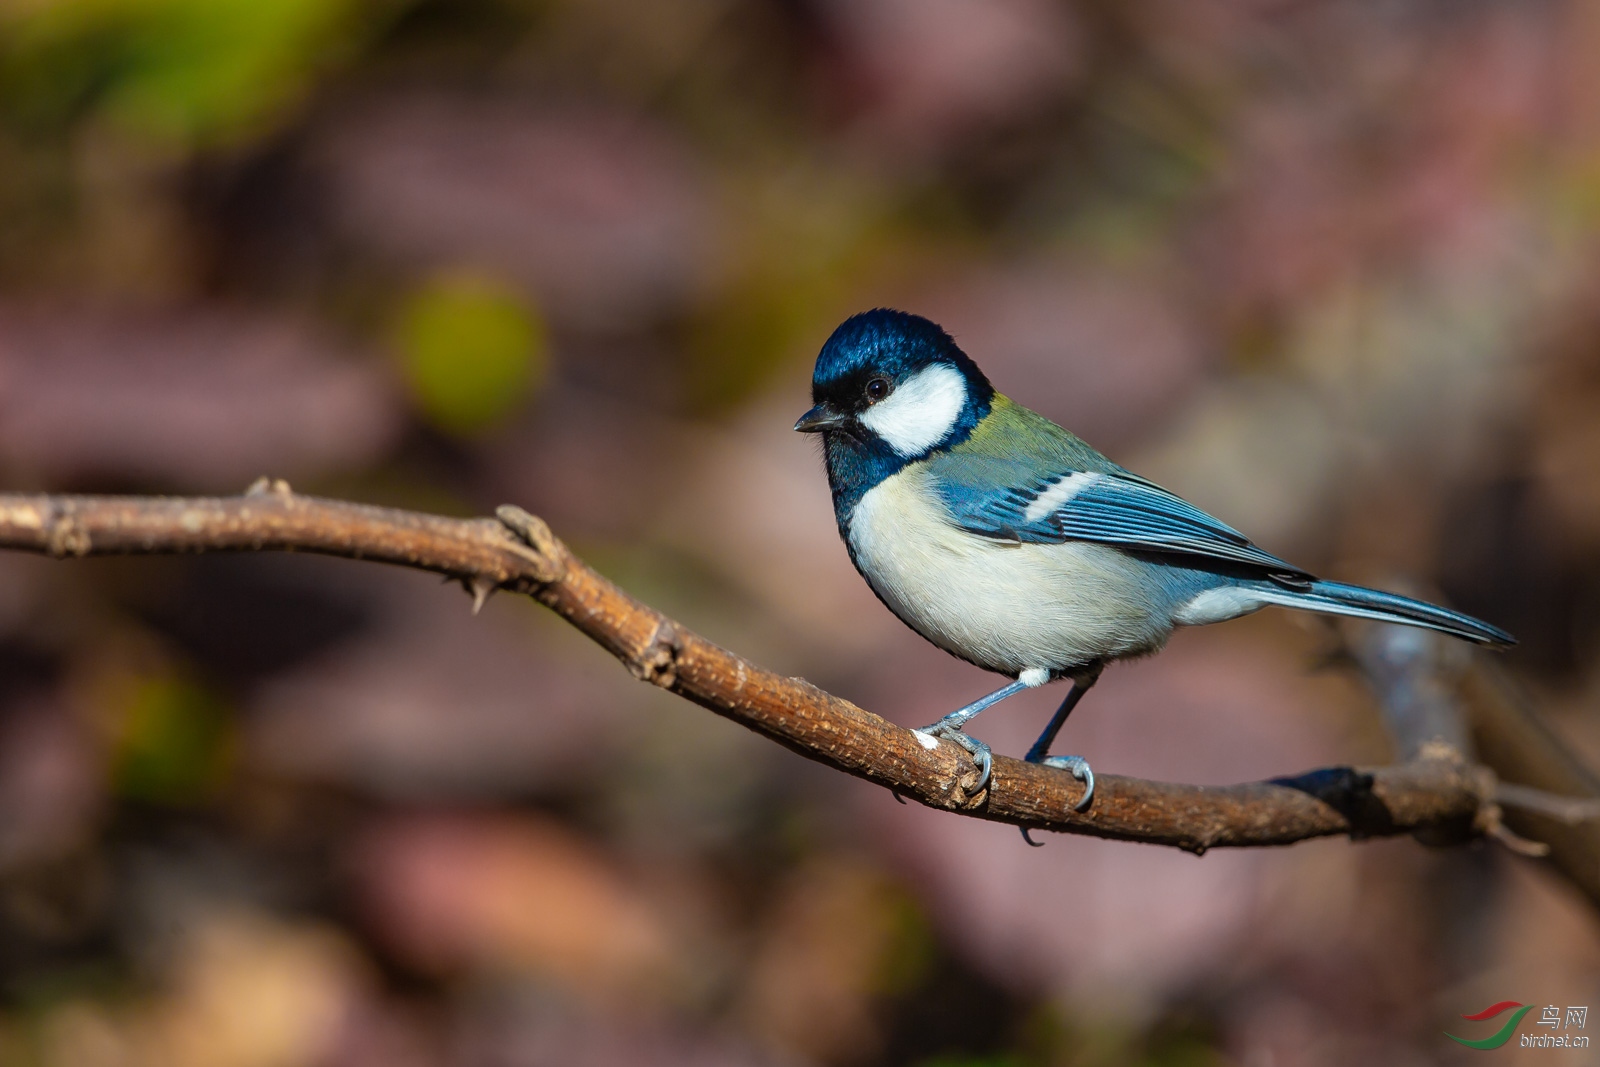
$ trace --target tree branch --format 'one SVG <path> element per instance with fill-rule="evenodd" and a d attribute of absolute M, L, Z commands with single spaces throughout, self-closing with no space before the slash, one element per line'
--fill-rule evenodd
<path fill-rule="evenodd" d="M 1493 799 L 1506 809 L 1504 823 L 1510 832 L 1545 845 L 1551 862 L 1596 905 L 1600 907 L 1600 821 L 1588 816 L 1600 799 L 1600 779 L 1576 757 L 1572 745 L 1559 736 L 1533 708 L 1531 701 L 1499 665 L 1479 659 L 1463 676 L 1461 689 L 1477 751 L 1502 780 Z"/>
<path fill-rule="evenodd" d="M 1093 806 L 1082 814 L 1072 809 L 1083 787 L 1067 773 L 996 755 L 989 787 L 973 795 L 976 770 L 964 751 L 946 742 L 927 748 L 917 735 L 800 680 L 766 671 L 695 634 L 625 593 L 574 556 L 540 520 L 514 507 L 500 508 L 499 519 L 456 519 L 296 495 L 283 483 L 262 480 L 243 496 L 227 498 L 152 498 L 0 494 L 0 547 L 66 558 L 94 555 L 283 550 L 374 560 L 437 572 L 461 580 L 479 604 L 497 587 L 530 594 L 610 652 L 638 678 L 670 690 L 808 757 L 938 809 L 1038 829 L 1174 846 L 1199 854 L 1211 848 L 1282 845 L 1319 836 L 1369 837 L 1413 832 L 1429 841 L 1461 841 L 1494 826 L 1494 775 L 1458 760 L 1424 756 L 1400 765 L 1368 769 L 1332 768 L 1290 778 L 1228 786 L 1181 785 L 1101 774 Z"/>

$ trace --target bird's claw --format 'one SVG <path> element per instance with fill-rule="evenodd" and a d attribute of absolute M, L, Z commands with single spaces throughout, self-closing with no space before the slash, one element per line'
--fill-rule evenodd
<path fill-rule="evenodd" d="M 924 728 L 918 732 L 951 741 L 969 753 L 979 772 L 978 780 L 969 793 L 974 794 L 982 791 L 990 781 L 992 769 L 992 750 L 988 744 L 961 731 L 959 727 L 945 724 L 941 721 Z"/>
<path fill-rule="evenodd" d="M 1088 762 L 1084 757 L 1073 755 L 1046 757 L 1039 761 L 1043 765 L 1065 770 L 1085 785 L 1084 795 L 1074 806 L 1074 810 L 1080 812 L 1086 811 L 1091 804 L 1095 789 L 1095 778 Z"/>
<path fill-rule="evenodd" d="M 1074 811 L 1083 812 L 1090 806 L 1095 791 L 1095 781 L 1093 773 L 1088 762 L 1084 757 L 1070 755 L 1064 756 L 1037 758 L 1028 760 L 1041 765 L 1066 770 L 1085 785 L 1084 795 L 1074 806 Z M 1028 827 L 1019 827 L 1023 838 L 1027 844 L 1033 847 L 1041 847 L 1043 843 L 1033 840 Z"/>

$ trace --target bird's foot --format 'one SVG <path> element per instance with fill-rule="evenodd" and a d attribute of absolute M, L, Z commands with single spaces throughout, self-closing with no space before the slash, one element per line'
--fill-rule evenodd
<path fill-rule="evenodd" d="M 920 735 L 950 740 L 970 754 L 979 772 L 978 781 L 969 792 L 974 795 L 983 790 L 990 780 L 992 768 L 992 750 L 988 744 L 961 731 L 959 725 L 950 723 L 948 717 L 914 732 Z"/>
<path fill-rule="evenodd" d="M 1074 806 L 1074 810 L 1081 812 L 1087 810 L 1093 799 L 1095 788 L 1095 778 L 1088 761 L 1082 756 L 1067 755 L 1059 756 L 1045 757 L 1036 761 L 1043 765 L 1065 770 L 1085 785 L 1084 795 Z"/>

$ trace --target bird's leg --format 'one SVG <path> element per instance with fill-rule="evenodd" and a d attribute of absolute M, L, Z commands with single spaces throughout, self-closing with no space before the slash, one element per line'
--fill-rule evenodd
<path fill-rule="evenodd" d="M 1017 680 L 953 712 L 934 723 L 915 732 L 919 734 L 949 739 L 967 751 L 972 757 L 979 770 L 979 780 L 972 792 L 980 791 L 989 782 L 992 766 L 992 752 L 987 744 L 962 732 L 962 727 L 979 713 L 999 702 L 1026 689 L 1038 686 L 1049 680 L 1048 672 L 1041 669 L 1023 671 Z"/>
<path fill-rule="evenodd" d="M 1011 683 L 953 712 L 928 727 L 923 728 L 925 732 L 932 732 L 942 735 L 948 731 L 961 729 L 964 725 L 978 714 L 997 703 L 1029 687 L 1025 682 L 1019 680 Z"/>
<path fill-rule="evenodd" d="M 1067 718 L 1083 696 L 1097 681 L 1099 674 L 1097 669 L 1093 674 L 1077 677 L 1062 703 L 1025 757 L 1025 761 L 1067 770 L 1077 779 L 1085 784 L 1084 796 L 1073 806 L 1076 811 L 1085 811 L 1092 801 L 1095 786 L 1093 773 L 1086 759 L 1080 755 L 1049 757 L 1047 753 Z"/>
<path fill-rule="evenodd" d="M 1042 732 L 1024 757 L 1027 762 L 1040 763 L 1046 755 L 1071 712 L 1092 683 L 1086 684 L 1075 681 L 1070 690 Z"/>

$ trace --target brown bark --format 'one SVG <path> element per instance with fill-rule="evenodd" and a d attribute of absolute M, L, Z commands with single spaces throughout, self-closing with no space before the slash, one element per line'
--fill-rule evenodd
<path fill-rule="evenodd" d="M 1431 841 L 1459 841 L 1497 825 L 1493 773 L 1456 759 L 1423 756 L 1399 765 L 1364 769 L 1330 768 L 1292 778 L 1227 786 L 1183 785 L 1100 774 L 1094 803 L 1086 813 L 1072 810 L 1084 787 L 1064 772 L 996 755 L 990 784 L 973 795 L 976 770 L 966 753 L 948 742 L 928 748 L 916 734 L 798 679 L 767 671 L 704 639 L 633 598 L 575 557 L 540 520 L 515 508 L 500 508 L 500 518 L 455 519 L 292 494 L 284 483 L 262 481 L 243 496 L 227 498 L 150 498 L 0 494 L 0 547 L 38 552 L 61 558 L 93 555 L 276 550 L 313 552 L 427 569 L 461 580 L 479 603 L 498 587 L 532 595 L 610 652 L 634 674 L 771 738 L 796 752 L 935 808 L 1024 827 L 1175 846 L 1198 854 L 1210 848 L 1281 845 L 1325 835 L 1374 836 L 1413 832 Z"/>

